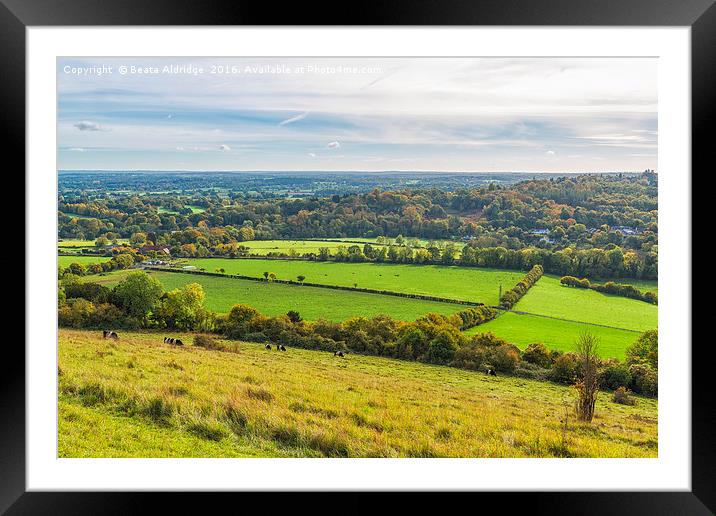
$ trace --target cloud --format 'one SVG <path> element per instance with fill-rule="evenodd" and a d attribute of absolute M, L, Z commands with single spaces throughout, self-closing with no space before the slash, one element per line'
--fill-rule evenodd
<path fill-rule="evenodd" d="M 181 146 L 177 146 L 176 149 L 178 151 L 183 151 L 184 149 L 185 148 Z"/>
<path fill-rule="evenodd" d="M 81 121 L 73 125 L 80 131 L 99 131 L 103 129 L 97 123 L 89 121 Z"/>
<path fill-rule="evenodd" d="M 554 156 L 556 154 L 555 151 L 551 150 L 546 151 L 546 154 L 552 156 Z"/>
<path fill-rule="evenodd" d="M 282 121 L 279 124 L 279 126 L 283 126 L 286 125 L 302 120 L 306 118 L 309 112 L 305 112 L 300 114 Z"/>
<path fill-rule="evenodd" d="M 74 152 L 85 152 L 85 150 L 84 148 L 76 147 L 72 147 L 67 150 Z"/>
<path fill-rule="evenodd" d="M 314 153 L 313 152 L 309 152 L 308 155 L 309 156 L 315 158 L 317 155 Z"/>
<path fill-rule="evenodd" d="M 231 149 L 230 145 L 222 144 L 220 146 L 220 150 L 223 151 L 230 151 Z"/>
<path fill-rule="evenodd" d="M 327 148 L 332 149 L 340 148 L 340 143 L 337 141 L 332 141 L 327 144 Z"/>

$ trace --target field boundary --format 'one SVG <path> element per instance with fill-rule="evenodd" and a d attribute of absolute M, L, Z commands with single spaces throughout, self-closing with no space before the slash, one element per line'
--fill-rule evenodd
<path fill-rule="evenodd" d="M 437 302 L 447 303 L 465 306 L 484 306 L 484 303 L 426 295 L 405 293 L 385 290 L 372 289 L 361 287 L 355 287 L 304 282 L 300 282 L 292 280 L 276 279 L 268 281 L 267 279 L 252 276 L 236 275 L 204 271 L 188 270 L 169 268 L 146 266 L 144 269 L 153 271 L 190 274 L 217 277 L 248 280 L 263 283 L 276 283 L 299 286 L 303 286 L 373 294 L 390 296 Z"/>
<path fill-rule="evenodd" d="M 601 324 L 574 320 L 552 316 L 521 311 L 515 310 L 508 310 L 503 308 L 497 307 L 491 307 L 502 310 L 506 312 L 514 313 L 518 315 L 526 315 L 545 318 L 561 321 L 582 324 L 625 331 L 636 333 L 642 333 L 642 330 L 637 330 Z"/>

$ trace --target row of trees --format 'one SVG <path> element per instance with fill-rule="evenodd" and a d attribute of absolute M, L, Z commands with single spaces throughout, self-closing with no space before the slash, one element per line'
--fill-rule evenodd
<path fill-rule="evenodd" d="M 604 284 L 598 284 L 592 283 L 586 278 L 581 279 L 571 276 L 565 276 L 560 279 L 561 284 L 572 287 L 594 290 L 603 293 L 615 295 L 639 300 L 654 304 L 658 304 L 658 293 L 650 291 L 643 292 L 632 285 L 612 282 L 607 282 Z"/>
<path fill-rule="evenodd" d="M 502 307 L 506 309 L 511 309 L 543 275 L 543 268 L 539 265 L 535 265 L 513 288 L 503 293 L 499 300 Z"/>

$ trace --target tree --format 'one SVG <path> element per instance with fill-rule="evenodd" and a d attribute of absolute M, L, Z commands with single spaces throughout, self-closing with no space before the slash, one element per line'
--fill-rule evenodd
<path fill-rule="evenodd" d="M 452 359 L 458 347 L 452 334 L 442 329 L 430 343 L 428 350 L 428 358 L 430 362 L 437 363 L 445 363 Z"/>
<path fill-rule="evenodd" d="M 224 321 L 224 332 L 231 338 L 240 338 L 252 331 L 253 322 L 262 315 L 253 307 L 243 304 L 234 305 Z"/>
<path fill-rule="evenodd" d="M 191 283 L 179 289 L 175 289 L 167 293 L 164 297 L 158 310 L 157 317 L 162 319 L 168 328 L 174 328 L 184 330 L 193 330 L 198 329 L 205 316 L 204 303 L 205 295 L 202 286 L 197 283 Z"/>
<path fill-rule="evenodd" d="M 578 336 L 576 343 L 578 366 L 579 364 L 579 376 L 575 385 L 578 393 L 576 408 L 577 418 L 583 421 L 591 422 L 593 418 L 599 385 L 599 377 L 598 372 L 599 362 L 598 351 L 599 339 L 593 334 L 589 332 L 584 332 Z"/>
<path fill-rule="evenodd" d="M 644 364 L 650 366 L 653 370 L 658 370 L 658 330 L 652 330 L 642 333 L 635 343 L 626 349 L 626 360 L 629 365 L 636 364 Z"/>
<path fill-rule="evenodd" d="M 269 281 L 273 281 L 277 279 L 277 277 L 276 273 L 272 272 L 271 271 L 268 275 L 268 277 Z"/>
<path fill-rule="evenodd" d="M 131 235 L 130 240 L 129 240 L 131 244 L 135 246 L 139 246 L 145 244 L 147 240 L 147 235 L 142 232 L 138 232 Z"/>
<path fill-rule="evenodd" d="M 266 271 L 264 272 L 263 273 L 264 278 L 268 281 L 269 275 L 270 273 Z"/>
<path fill-rule="evenodd" d="M 107 238 L 103 237 L 98 237 L 95 242 L 95 246 L 99 248 L 106 246 L 109 244 L 109 240 Z"/>
<path fill-rule="evenodd" d="M 303 283 L 306 278 L 304 275 L 298 275 L 297 278 L 298 282 Z"/>
<path fill-rule="evenodd" d="M 142 320 L 143 324 L 147 324 L 149 314 L 155 307 L 163 293 L 163 289 L 161 283 L 154 277 L 150 276 L 141 270 L 130 274 L 122 281 L 115 286 L 113 291 L 113 295 L 116 300 L 118 305 L 124 309 L 127 314 Z"/>

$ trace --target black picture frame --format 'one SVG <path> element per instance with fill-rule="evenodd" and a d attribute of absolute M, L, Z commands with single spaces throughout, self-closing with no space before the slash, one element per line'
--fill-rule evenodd
<path fill-rule="evenodd" d="M 13 156 L 18 167 L 25 167 L 25 29 L 32 26 L 194 25 L 391 25 L 668 26 L 691 26 L 692 62 L 692 169 L 706 171 L 714 162 L 714 144 L 708 140 L 709 128 L 715 121 L 716 7 L 713 0 L 491 0 L 470 2 L 453 0 L 375 0 L 335 6 L 297 2 L 283 3 L 279 8 L 267 2 L 187 0 L 0 0 L 0 109 L 6 156 Z M 713 514 L 716 509 L 716 433 L 713 415 L 714 390 L 708 358 L 710 342 L 692 346 L 692 490 L 688 492 L 623 492 L 480 493 L 480 504 L 492 502 L 528 504 L 531 513 L 567 514 Z M 6 366 L 0 377 L 0 510 L 9 514 L 70 513 L 124 514 L 148 507 L 146 498 L 159 498 L 165 513 L 174 506 L 187 509 L 187 495 L 160 493 L 127 494 L 121 493 L 53 493 L 25 492 L 25 356 L 22 347 L 6 345 L 3 353 Z M 251 503 L 242 493 L 242 507 Z"/>

